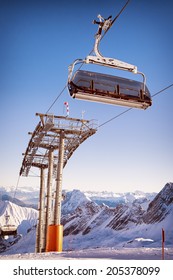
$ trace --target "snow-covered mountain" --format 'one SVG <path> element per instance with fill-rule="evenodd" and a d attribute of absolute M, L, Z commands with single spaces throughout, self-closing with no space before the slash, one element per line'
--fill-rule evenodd
<path fill-rule="evenodd" d="M 173 246 L 173 237 L 171 227 L 173 219 L 173 183 L 167 183 L 161 191 L 157 194 L 146 194 L 142 192 L 119 194 L 105 192 L 100 194 L 89 192 L 84 193 L 78 190 L 67 191 L 62 206 L 62 223 L 64 226 L 64 242 L 63 246 L 64 250 L 72 250 L 88 248 L 137 247 L 161 247 L 161 234 L 162 228 L 164 228 L 166 237 L 165 243 L 167 247 Z M 33 227 L 36 223 L 38 214 L 36 210 L 29 208 L 18 206 L 8 201 L 0 201 L 0 223 L 2 226 L 5 222 L 4 212 L 8 212 L 11 220 L 10 223 L 18 226 L 18 230 L 24 236 L 6 252 L 4 252 L 10 254 L 19 253 L 34 252 L 36 229 Z M 27 233 L 29 228 L 33 229 Z M 115 203 L 114 208 L 112 203 Z"/>
<path fill-rule="evenodd" d="M 92 191 L 83 193 L 93 201 L 100 205 L 104 203 L 110 207 L 115 207 L 119 204 L 130 204 L 136 200 L 140 202 L 142 204 L 143 202 L 143 207 L 145 207 L 145 203 L 148 207 L 148 202 L 152 200 L 156 195 L 156 193 L 146 193 L 141 191 L 129 192 L 122 193 L 108 192 L 107 191 L 101 192 L 95 192 Z"/>
<path fill-rule="evenodd" d="M 119 204 L 127 204 L 132 203 L 135 199 L 143 201 L 143 207 L 145 207 L 145 203 L 148 207 L 148 202 L 152 200 L 156 195 L 156 193 L 147 193 L 140 191 L 130 192 L 120 193 L 103 191 L 103 192 L 88 191 L 83 193 L 79 191 L 80 195 L 80 200 L 82 195 L 97 203 L 99 205 L 103 204 L 103 203 L 110 207 L 115 207 Z M 27 207 L 28 205 L 37 209 L 39 194 L 39 188 L 26 187 L 22 187 L 17 189 L 17 191 L 15 187 L 4 187 L 0 186 L 0 200 L 8 200 L 13 202 L 18 205 Z M 71 192 L 67 190 L 65 190 L 66 195 L 68 199 L 75 193 L 76 196 L 76 191 Z M 73 200 L 75 201 L 76 200 L 73 204 L 77 203 L 77 199 Z M 73 199 L 72 197 L 70 204 L 71 204 Z"/>
<path fill-rule="evenodd" d="M 168 245 L 173 245 L 173 238 L 170 227 L 173 219 L 173 183 L 168 183 L 156 196 L 152 201 L 145 196 L 131 199 L 126 203 L 119 204 L 115 207 L 110 207 L 104 204 L 101 205 L 92 200 L 92 196 L 89 197 L 82 194 L 82 200 L 80 203 L 79 196 L 80 196 L 79 191 L 74 191 L 73 196 L 78 198 L 78 204 L 76 208 L 73 207 L 73 211 L 65 211 L 62 220 L 64 227 L 64 235 L 68 241 L 65 247 L 70 249 L 68 242 L 71 243 L 71 249 L 76 248 L 76 246 L 83 248 L 91 245 L 96 247 L 107 246 L 134 246 L 138 244 L 142 246 L 146 245 L 151 246 L 161 246 L 161 231 L 164 227 L 167 236 L 166 243 Z M 64 202 L 63 207 L 70 203 L 71 196 L 69 194 Z"/>
<path fill-rule="evenodd" d="M 156 196 L 156 194 L 147 194 L 140 192 L 120 194 L 117 194 L 105 192 L 100 194 L 96 193 L 89 192 L 83 193 L 78 190 L 75 190 L 71 192 L 67 192 L 65 200 L 62 205 L 62 215 L 63 213 L 62 222 L 64 225 L 64 235 L 72 234 L 74 235 L 80 232 L 84 235 L 88 233 L 95 228 L 99 226 L 103 226 L 103 222 L 106 223 L 104 227 L 109 227 L 115 229 L 113 230 L 118 230 L 124 227 L 124 225 L 132 221 L 137 223 L 141 223 L 143 221 L 142 218 L 152 198 Z M 112 207 L 113 203 L 117 207 Z M 105 205 L 105 201 L 107 202 Z"/>

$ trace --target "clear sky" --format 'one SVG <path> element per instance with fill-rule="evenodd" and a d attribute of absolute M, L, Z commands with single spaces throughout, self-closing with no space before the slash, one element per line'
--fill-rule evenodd
<path fill-rule="evenodd" d="M 67 83 L 68 67 L 76 58 L 85 58 L 93 48 L 94 36 L 98 27 L 91 22 L 100 14 L 106 17 L 110 15 L 115 16 L 127 0 L 115 0 L 105 1 L 101 0 L 45 1 L 32 1 L 0 0 L 0 126 L 1 130 L 0 161 L 0 186 L 15 186 L 17 181 L 23 157 L 22 153 L 26 150 L 30 137 L 27 132 L 34 130 L 39 120 L 35 115 L 36 112 L 45 113 Z M 136 109 L 130 111 L 99 129 L 97 133 L 81 145 L 70 160 L 64 170 L 63 177 L 63 188 L 68 189 L 78 188 L 82 190 L 90 190 L 124 192 L 139 190 L 149 192 L 160 191 L 166 182 L 173 181 L 173 131 L 172 127 L 173 115 L 173 87 L 153 98 L 153 106 L 145 111 Z M 173 22 L 172 12 L 173 8 L 173 1 L 137 0 L 131 0 L 126 9 L 103 39 L 100 46 L 100 51 L 106 56 L 116 58 L 138 66 L 139 71 L 144 72 L 147 78 L 147 85 L 152 95 L 173 83 L 172 65 L 173 61 L 173 34 L 172 30 Z M 97 119 L 100 125 L 128 108 L 70 99 L 67 88 L 49 112 L 58 115 L 64 115 L 64 101 L 69 103 L 71 117 L 81 117 L 83 110 L 85 119 Z M 39 186 L 39 178 L 31 177 L 21 177 L 19 187 L 26 186 Z M 98 71 L 108 73 L 102 66 Z M 122 72 L 117 74 L 123 77 L 126 73 Z M 117 75 L 116 69 L 111 74 Z M 134 74 L 132 79 L 137 79 Z M 33 171 L 38 174 L 38 170 Z"/>

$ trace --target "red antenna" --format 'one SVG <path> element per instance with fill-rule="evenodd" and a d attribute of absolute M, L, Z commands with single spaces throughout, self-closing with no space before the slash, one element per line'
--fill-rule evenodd
<path fill-rule="evenodd" d="M 66 108 L 66 115 L 68 118 L 69 114 L 69 106 L 68 102 L 64 102 L 64 104 Z"/>

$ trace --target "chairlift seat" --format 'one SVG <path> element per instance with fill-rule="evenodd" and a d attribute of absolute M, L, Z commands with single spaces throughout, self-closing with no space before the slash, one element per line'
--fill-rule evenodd
<path fill-rule="evenodd" d="M 4 237 L 5 236 L 12 236 L 10 235 L 16 236 L 17 234 L 17 227 L 14 225 L 5 225 L 1 227 L 0 230 L 0 236 Z"/>
<path fill-rule="evenodd" d="M 70 95 L 74 98 L 90 101 L 100 102 L 108 104 L 118 105 L 131 107 L 136 108 L 145 109 L 152 105 L 151 95 L 146 85 L 142 82 L 137 81 L 125 78 L 99 73 L 81 70 L 77 70 L 72 77 L 68 82 L 68 87 Z"/>

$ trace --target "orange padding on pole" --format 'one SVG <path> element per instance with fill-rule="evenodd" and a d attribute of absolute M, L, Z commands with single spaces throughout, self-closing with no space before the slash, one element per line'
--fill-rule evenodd
<path fill-rule="evenodd" d="M 61 225 L 49 225 L 48 228 L 47 235 L 46 248 L 46 252 L 56 251 L 57 252 L 62 252 L 63 242 L 63 226 Z"/>

